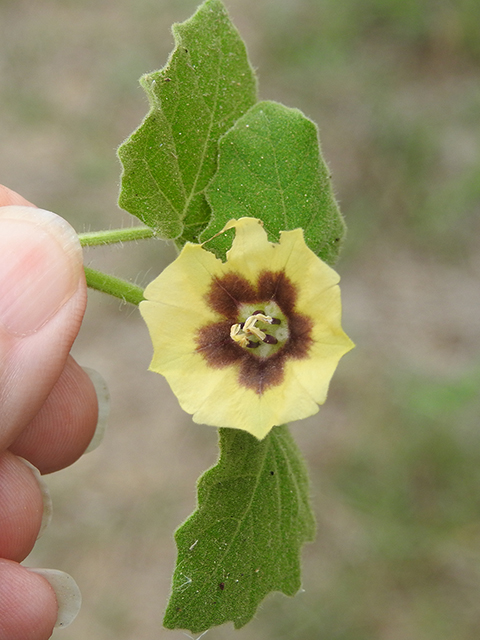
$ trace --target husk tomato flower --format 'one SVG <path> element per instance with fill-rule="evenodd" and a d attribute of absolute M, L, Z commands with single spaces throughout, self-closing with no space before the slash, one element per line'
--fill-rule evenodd
<path fill-rule="evenodd" d="M 305 245 L 302 229 L 281 232 L 280 243 L 270 243 L 260 221 L 252 217 L 229 221 L 225 229 L 235 228 L 235 237 L 225 263 L 199 245 L 187 243 L 180 254 L 145 290 L 145 300 L 140 305 L 140 311 L 149 329 L 154 349 L 150 369 L 164 375 L 184 410 L 192 414 L 195 422 L 216 426 L 242 429 L 262 440 L 274 426 L 313 415 L 326 398 L 329 383 L 340 358 L 354 346 L 341 327 L 341 306 L 338 274 L 321 260 Z"/>

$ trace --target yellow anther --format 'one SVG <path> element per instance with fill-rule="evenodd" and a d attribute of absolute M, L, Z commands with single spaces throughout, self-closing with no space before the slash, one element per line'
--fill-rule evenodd
<path fill-rule="evenodd" d="M 257 321 L 260 321 L 272 324 L 273 320 L 270 316 L 265 315 L 261 313 L 257 313 L 248 317 L 243 324 L 239 323 L 232 325 L 230 332 L 230 336 L 234 341 L 239 343 L 241 346 L 246 347 L 249 345 L 249 335 L 255 336 L 263 341 L 267 335 L 257 327 L 255 325 Z"/>
<path fill-rule="evenodd" d="M 243 331 L 240 324 L 235 324 L 231 326 L 230 335 L 231 339 L 239 343 L 243 347 L 247 347 L 249 340 L 247 336 Z"/>

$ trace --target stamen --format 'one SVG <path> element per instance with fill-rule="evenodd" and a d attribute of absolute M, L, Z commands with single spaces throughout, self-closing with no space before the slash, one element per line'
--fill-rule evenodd
<path fill-rule="evenodd" d="M 237 323 L 231 326 L 230 333 L 231 339 L 240 344 L 242 347 L 255 348 L 259 346 L 259 342 L 253 342 L 248 339 L 251 334 L 260 340 L 268 344 L 275 344 L 278 342 L 276 338 L 267 334 L 256 326 L 256 322 L 259 321 L 270 324 L 279 324 L 280 321 L 274 322 L 275 319 L 266 315 L 261 311 L 257 311 L 247 318 L 244 323 Z"/>
<path fill-rule="evenodd" d="M 270 316 L 266 315 L 262 312 L 256 312 L 246 319 L 245 324 L 249 323 L 253 325 L 257 321 L 262 321 L 267 323 L 271 323 L 272 319 Z"/>
<path fill-rule="evenodd" d="M 249 342 L 246 334 L 242 331 L 243 327 L 243 323 L 237 324 L 232 325 L 230 331 L 230 335 L 231 339 L 239 343 L 243 347 L 247 347 Z"/>
<path fill-rule="evenodd" d="M 281 324 L 281 320 L 278 318 L 274 318 L 270 316 L 263 314 L 265 313 L 257 309 L 251 316 L 255 316 L 264 322 L 268 322 L 270 324 L 274 324 L 276 325 Z"/>

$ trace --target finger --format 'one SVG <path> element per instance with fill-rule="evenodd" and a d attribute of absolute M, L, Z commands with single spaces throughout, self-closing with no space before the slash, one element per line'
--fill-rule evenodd
<path fill-rule="evenodd" d="M 34 205 L 24 198 L 19 194 L 12 190 L 0 184 L 0 207 L 11 205 L 21 205 L 35 207 Z"/>
<path fill-rule="evenodd" d="M 6 560 L 0 560 L 0 637 L 10 640 L 47 640 L 51 637 L 57 618 L 57 601 L 54 590 L 42 576 L 32 572 L 14 562 Z"/>
<path fill-rule="evenodd" d="M 0 454 L 0 557 L 18 561 L 22 561 L 30 552 L 34 545 L 41 527 L 44 509 L 44 503 L 41 488 L 32 470 L 22 461 L 10 452 L 6 451 Z"/>
<path fill-rule="evenodd" d="M 10 445 L 37 414 L 63 371 L 68 354 L 80 327 L 86 305 L 86 286 L 83 270 L 81 249 L 75 233 L 68 223 L 52 213 L 29 207 L 8 206 L 0 208 L 0 450 Z"/>
<path fill-rule="evenodd" d="M 71 464 L 81 456 L 93 438 L 98 420 L 98 404 L 96 390 L 90 378 L 71 356 L 69 356 L 63 372 L 39 412 L 31 422 L 9 448 L 11 452 L 28 460 L 44 474 L 59 470 Z"/>

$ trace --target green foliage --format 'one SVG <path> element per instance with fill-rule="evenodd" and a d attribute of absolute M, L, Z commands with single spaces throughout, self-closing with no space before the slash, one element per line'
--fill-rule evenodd
<path fill-rule="evenodd" d="M 275 102 L 259 102 L 234 124 L 236 125 L 220 140 L 219 163 L 218 171 L 207 190 L 207 196 L 213 211 L 212 223 L 201 236 L 204 241 L 221 230 L 230 219 L 249 216 L 261 219 L 272 241 L 278 241 L 280 230 L 303 228 L 307 245 L 327 263 L 332 264 L 336 261 L 344 232 L 344 223 L 333 195 L 328 169 L 320 154 L 317 129 L 314 123 L 308 119 L 298 109 L 291 109 Z M 221 235 L 205 245 L 221 256 L 229 246 L 229 239 Z"/>
<path fill-rule="evenodd" d="M 118 150 L 124 168 L 119 204 L 165 238 L 174 239 L 179 248 L 188 241 L 208 240 L 205 247 L 223 257 L 231 239 L 220 231 L 230 219 L 245 216 L 261 218 L 272 241 L 278 241 L 281 230 L 303 228 L 308 246 L 329 264 L 336 262 L 345 228 L 332 191 L 329 172 L 320 152 L 317 127 L 299 111 L 273 102 L 256 103 L 256 84 L 243 43 L 229 20 L 221 0 L 206 0 L 191 19 L 173 29 L 177 45 L 165 68 L 140 79 L 150 101 L 150 111 L 143 123 Z M 252 619 L 259 603 L 271 590 L 294 596 L 300 586 L 300 552 L 303 542 L 313 539 L 315 527 L 309 504 L 307 471 L 287 427 L 277 427 L 261 442 L 241 431 L 220 429 L 220 462 L 199 480 L 197 510 L 176 533 L 178 556 L 171 596 L 163 624 L 169 628 L 185 628 L 198 633 L 231 620 L 238 629 Z"/>
<path fill-rule="evenodd" d="M 221 0 L 206 0 L 190 20 L 173 26 L 176 46 L 167 64 L 162 70 L 143 76 L 140 81 L 149 98 L 150 111 L 142 124 L 119 148 L 118 155 L 123 165 L 122 186 L 119 202 L 120 206 L 139 218 L 164 238 L 175 239 L 180 246 L 187 240 L 195 241 L 210 219 L 210 211 L 205 199 L 204 191 L 216 169 L 218 140 L 256 100 L 256 81 L 248 61 L 244 44 L 232 25 Z"/>
<path fill-rule="evenodd" d="M 259 603 L 271 591 L 278 590 L 293 596 L 300 587 L 300 550 L 303 543 L 314 539 L 315 523 L 309 505 L 308 475 L 303 460 L 286 426 L 276 427 L 262 442 L 242 430 L 220 429 L 220 458 L 217 464 L 200 478 L 198 486 L 198 508 L 176 532 L 178 555 L 171 596 L 163 624 L 168 628 L 186 628 L 196 633 L 231 620 L 238 629 L 252 618 Z"/>

